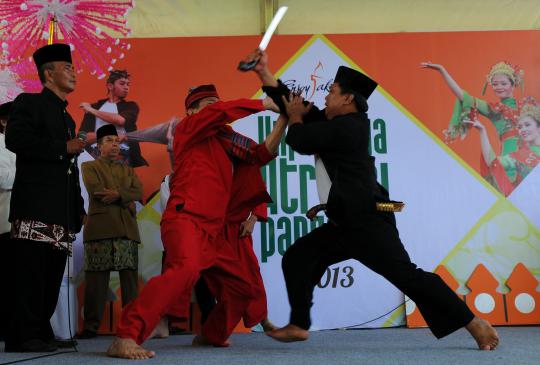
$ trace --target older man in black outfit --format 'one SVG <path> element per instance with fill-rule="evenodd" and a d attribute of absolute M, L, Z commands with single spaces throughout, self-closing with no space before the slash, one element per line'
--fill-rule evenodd
<path fill-rule="evenodd" d="M 494 350 L 499 342 L 497 333 L 487 321 L 474 316 L 467 306 L 436 274 L 423 271 L 413 263 L 400 240 L 393 213 L 382 211 L 381 204 L 391 203 L 388 192 L 377 183 L 374 159 L 369 153 L 370 122 L 366 114 L 368 106 L 366 101 L 377 86 L 375 82 L 358 71 L 343 66 L 339 68 L 326 100 L 326 107 L 322 112 L 299 96 L 291 95 L 284 84 L 277 81 L 267 68 L 267 54 L 260 52 L 251 56 L 260 58 L 255 70 L 263 84 L 263 89 L 289 117 L 289 127 L 285 142 L 301 154 L 317 154 L 321 158 L 331 182 L 325 209 L 329 222 L 296 241 L 284 255 L 282 263 L 291 309 L 290 324 L 268 334 L 276 340 L 286 342 L 307 340 L 311 323 L 310 316 L 314 287 L 327 266 L 353 258 L 384 277 L 415 302 L 436 338 L 441 338 L 465 326 L 477 342 L 481 350 Z"/>
<path fill-rule="evenodd" d="M 75 137 L 75 122 L 66 111 L 66 96 L 75 89 L 76 78 L 72 64 L 70 46 L 62 44 L 53 44 L 38 49 L 33 56 L 43 88 L 42 92 L 37 94 L 22 93 L 14 101 L 6 131 L 6 147 L 17 155 L 16 174 L 12 192 L 10 209 L 11 235 L 14 254 L 12 258 L 14 267 L 12 297 L 5 348 L 5 352 L 33 352 L 56 351 L 57 345 L 49 321 L 55 310 L 67 257 L 71 250 L 71 243 L 76 232 L 80 231 L 84 210 L 79 184 L 79 174 L 75 156 L 84 149 L 85 142 Z"/>

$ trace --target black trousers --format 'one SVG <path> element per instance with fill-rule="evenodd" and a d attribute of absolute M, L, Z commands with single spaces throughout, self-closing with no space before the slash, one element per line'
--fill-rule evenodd
<path fill-rule="evenodd" d="M 86 283 L 84 301 L 84 329 L 97 333 L 101 323 L 107 299 L 109 288 L 110 271 L 85 271 Z M 124 270 L 119 270 L 120 285 L 121 287 L 122 307 L 124 307 L 130 302 L 136 298 L 138 294 L 138 271 L 126 269 Z"/>
<path fill-rule="evenodd" d="M 0 234 L 0 292 L 4 294 L 0 300 L 0 341 L 4 341 L 7 330 L 7 319 L 9 318 L 8 303 L 12 299 L 9 293 L 12 293 L 11 288 L 11 282 L 13 279 L 12 265 L 13 255 L 12 253 L 13 249 L 10 240 L 10 232 Z"/>
<path fill-rule="evenodd" d="M 12 284 L 8 306 L 8 311 L 10 315 L 6 336 L 6 347 L 17 347 L 26 342 L 33 339 L 40 339 L 47 342 L 55 338 L 50 322 L 52 316 L 56 308 L 67 257 L 66 251 L 55 249 L 50 244 L 28 240 L 12 239 L 12 245 L 13 249 L 11 278 Z"/>
<path fill-rule="evenodd" d="M 411 262 L 409 256 L 399 238 L 393 214 L 381 213 L 363 217 L 355 229 L 341 228 L 331 223 L 327 223 L 299 239 L 287 250 L 282 260 L 282 264 L 291 310 L 290 323 L 307 330 L 311 324 L 310 313 L 314 287 L 319 281 L 328 266 L 349 259 L 356 259 L 370 269 L 384 277 L 415 302 L 434 335 L 441 338 L 468 324 L 475 317 L 467 306 L 436 274 L 424 271 Z"/>

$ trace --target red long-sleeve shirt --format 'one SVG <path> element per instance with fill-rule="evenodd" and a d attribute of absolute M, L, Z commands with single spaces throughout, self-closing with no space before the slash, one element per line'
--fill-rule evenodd
<path fill-rule="evenodd" d="M 216 136 L 219 131 L 233 121 L 264 110 L 261 100 L 238 99 L 234 101 L 214 103 L 206 107 L 198 113 L 184 118 L 175 129 L 173 150 L 175 163 L 175 168 L 170 181 L 171 194 L 165 211 L 161 222 L 172 220 L 184 214 L 195 222 L 210 235 L 215 235 L 223 226 L 230 197 L 233 179 L 233 165 L 228 155 Z M 261 164 L 273 157 L 263 144 L 253 146 L 253 154 L 256 160 L 260 160 Z"/>
<path fill-rule="evenodd" d="M 234 176 L 231 191 L 231 197 L 228 204 L 226 223 L 239 223 L 245 221 L 249 216 L 252 213 L 262 220 L 266 220 L 267 216 L 266 209 L 266 203 L 272 202 L 272 200 L 266 189 L 266 187 L 260 171 L 260 165 L 254 164 L 240 163 L 235 166 Z"/>

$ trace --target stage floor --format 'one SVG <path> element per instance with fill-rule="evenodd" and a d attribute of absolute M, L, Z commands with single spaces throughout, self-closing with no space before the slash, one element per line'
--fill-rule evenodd
<path fill-rule="evenodd" d="M 288 344 L 278 343 L 259 333 L 233 335 L 231 348 L 191 348 L 191 335 L 172 336 L 167 339 L 151 340 L 146 343 L 146 347 L 157 352 L 155 359 L 135 362 L 139 364 L 145 363 L 160 364 L 205 365 L 222 364 L 231 365 L 248 364 L 252 365 L 267 364 L 321 365 L 336 364 L 367 364 L 371 365 L 384 364 L 486 364 L 493 365 L 540 364 L 540 327 L 497 327 L 501 340 L 500 346 L 496 351 L 486 352 L 478 351 L 473 340 L 465 330 L 461 330 L 441 340 L 436 340 L 427 329 L 416 329 L 396 328 L 390 329 L 321 331 L 312 333 L 308 342 Z M 127 364 L 126 360 L 107 358 L 104 352 L 113 337 L 105 336 L 90 340 L 79 340 L 78 352 L 37 359 L 23 364 L 82 364 L 86 365 L 101 364 Z M 5 353 L 1 352 L 0 357 L 0 364 L 30 358 L 35 354 Z M 3 343 L 0 343 L 0 348 L 3 352 Z"/>

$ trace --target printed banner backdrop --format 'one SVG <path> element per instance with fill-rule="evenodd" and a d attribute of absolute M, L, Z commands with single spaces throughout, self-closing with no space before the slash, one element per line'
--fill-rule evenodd
<path fill-rule="evenodd" d="M 433 57 L 433 51 L 417 49 L 414 67 L 395 74 L 396 80 L 386 82 L 361 64 L 366 57 L 386 60 L 384 50 L 366 49 L 356 62 L 337 43 L 349 45 L 365 38 L 376 38 L 384 45 L 386 36 L 339 36 L 339 42 L 332 42 L 333 37 L 317 36 L 306 38 L 302 45 L 283 62 L 277 73 L 288 86 L 319 106 L 324 107 L 324 97 L 340 64 L 362 70 L 380 82 L 380 86 L 369 100 L 372 129 L 371 150 L 377 161 L 379 181 L 389 189 L 393 198 L 405 201 L 408 207 L 397 217 L 402 239 L 412 258 L 420 267 L 432 271 L 439 265 L 445 265 L 459 283 L 458 294 L 468 294 L 467 280 L 477 264 L 484 264 L 499 281 L 499 293 L 507 293 L 506 281 L 515 266 L 521 262 L 538 278 L 539 255 L 538 212 L 533 202 L 540 196 L 537 189 L 538 177 L 534 170 L 507 199 L 481 176 L 480 144 L 474 130 L 462 141 L 445 145 L 443 132 L 448 126 L 454 101 L 450 91 L 431 92 L 441 81 L 433 71 L 419 69 L 419 62 Z M 298 155 L 282 142 L 278 158 L 262 170 L 274 203 L 269 206 L 269 222 L 258 226 L 254 232 L 255 250 L 259 257 L 269 299 L 269 317 L 279 325 L 287 323 L 289 310 L 280 264 L 283 253 L 299 237 L 322 223 L 324 217 L 310 223 L 304 216 L 307 209 L 318 202 L 314 179 L 313 157 Z M 351 260 L 330 267 L 316 289 L 313 311 L 313 329 L 339 328 L 352 326 L 367 327 L 395 326 L 405 323 L 404 296 L 381 277 Z M 263 113 L 235 122 L 234 128 L 260 142 L 264 140 L 277 116 L 272 113 Z M 398 101 L 404 96 L 425 100 L 425 104 L 449 104 L 422 120 L 417 116 L 423 109 L 410 109 Z M 477 76 L 480 89 L 491 66 L 502 58 L 495 56 L 484 60 L 485 71 Z M 410 80 L 411 74 L 431 79 L 424 91 Z M 158 219 L 155 204 L 142 210 L 153 219 L 156 231 Z M 471 33 L 468 38 L 479 37 L 483 39 L 501 34 Z M 530 82 L 527 78 L 530 95 L 539 94 Z M 533 62 L 526 75 L 534 74 L 538 66 Z M 414 303 L 409 301 L 406 308 L 409 314 L 414 311 Z M 498 146 L 497 135 L 490 131 L 494 146 Z M 429 35 L 417 34 L 419 40 Z M 263 97 L 259 89 L 254 96 Z M 513 32 L 517 38 L 524 32 Z M 436 49 L 449 44 L 442 42 Z M 358 244 L 370 244 L 360 239 Z M 281 52 L 269 50 L 271 55 Z M 493 232 L 486 238 L 486 230 Z M 462 150 L 465 142 L 469 149 Z M 540 320 L 536 315 L 531 322 Z M 412 34 L 401 38 L 414 38 Z M 483 309 L 481 299 L 477 305 Z M 537 34 L 526 32 L 529 37 Z M 399 91 L 392 94 L 392 87 Z M 450 36 L 442 33 L 441 38 Z"/>
<path fill-rule="evenodd" d="M 371 97 L 369 114 L 372 124 L 371 150 L 377 161 L 378 179 L 390 191 L 392 196 L 407 203 L 407 211 L 397 216 L 402 238 L 412 258 L 420 267 L 432 271 L 443 262 L 451 269 L 456 265 L 464 265 L 460 250 L 455 253 L 450 252 L 457 242 L 467 236 L 476 222 L 490 222 L 485 216 L 490 209 L 506 201 L 497 191 L 468 166 L 439 139 L 385 91 L 383 84 Z M 313 157 L 300 156 L 282 144 L 279 159 L 263 170 L 272 196 L 276 204 L 269 207 L 270 222 L 261 226 L 261 244 L 258 252 L 269 298 L 270 317 L 280 323 L 286 323 L 288 316 L 288 302 L 283 300 L 275 301 L 285 289 L 279 264 L 283 253 L 294 240 L 322 222 L 309 223 L 303 215 L 310 206 L 318 203 L 314 182 Z M 316 289 L 313 310 L 313 329 L 337 328 L 353 326 L 370 327 L 400 325 L 404 318 L 396 311 L 389 317 L 383 315 L 403 303 L 403 295 L 384 279 L 357 262 L 351 260 L 330 267 Z M 283 82 L 320 107 L 324 107 L 324 97 L 340 64 L 365 71 L 351 60 L 325 37 L 314 37 L 304 45 L 278 73 Z M 527 254 L 538 253 L 536 248 L 521 257 L 516 251 L 511 258 L 484 246 L 492 242 L 481 241 L 489 255 L 482 260 L 481 248 L 467 260 L 470 267 L 467 271 L 458 266 L 463 274 L 469 274 L 480 261 L 496 275 L 506 279 L 518 262 L 528 262 Z M 260 143 L 277 116 L 258 116 L 256 124 L 253 117 L 235 123 L 236 129 L 252 136 L 258 131 Z M 534 174 L 518 187 L 528 197 L 536 195 Z M 538 243 L 538 228 L 530 224 L 526 230 L 528 238 L 520 244 Z M 514 215 L 509 222 L 524 224 L 523 220 Z M 359 237 L 358 244 L 370 244 Z M 406 306 L 414 308 L 414 303 L 408 301 Z M 444 215 L 433 211 L 444 209 Z M 504 264 L 500 263 L 502 256 L 506 259 Z M 370 293 L 364 297 L 359 292 Z M 509 237 L 498 237 L 504 241 Z M 528 267 L 535 267 L 531 261 Z M 525 203 L 531 199 L 521 199 Z M 538 256 L 533 256 L 538 264 Z"/>
<path fill-rule="evenodd" d="M 519 177 L 507 197 L 486 180 L 479 131 L 471 128 L 466 137 L 446 145 L 444 131 L 448 128 L 456 98 L 437 71 L 420 68 L 420 61 L 431 61 L 442 64 L 463 89 L 495 106 L 498 98 L 489 85 L 486 95 L 481 95 L 486 76 L 494 64 L 505 60 L 523 69 L 524 88 L 515 87 L 512 94 L 518 101 L 527 95 L 540 101 L 540 63 L 534 52 L 540 39 L 539 31 L 512 31 L 506 32 L 414 33 L 357 35 L 276 36 L 268 49 L 272 69 L 284 82 L 320 107 L 324 107 L 324 96 L 340 64 L 361 70 L 379 82 L 379 87 L 370 98 L 371 150 L 376 159 L 379 181 L 388 188 L 393 199 L 405 201 L 407 208 L 396 216 L 401 237 L 413 261 L 426 270 L 434 271 L 441 264 L 457 283 L 456 290 L 478 314 L 487 316 L 500 308 L 496 295 L 501 295 L 507 308 L 513 305 L 526 316 L 525 323 L 539 323 L 540 228 L 540 172 L 536 167 L 540 138 L 534 139 L 535 127 L 511 127 L 521 139 L 520 145 L 534 154 L 520 160 L 518 155 L 500 156 L 501 141 L 491 119 L 479 115 L 479 121 L 484 124 L 495 155 L 504 160 L 510 174 Z M 137 124 L 142 129 L 184 114 L 183 100 L 189 86 L 214 82 L 224 100 L 242 97 L 262 98 L 256 75 L 239 73 L 235 68 L 238 61 L 258 43 L 258 37 L 211 37 L 203 38 L 132 39 L 130 52 L 114 66 L 128 69 L 133 76 L 129 100 L 137 101 L 141 109 Z M 283 253 L 296 239 L 324 222 L 323 216 L 310 223 L 304 215 L 307 209 L 318 202 L 312 156 L 300 156 L 282 142 L 278 158 L 262 170 L 274 203 L 269 206 L 269 222 L 257 225 L 254 235 L 254 248 L 259 258 L 268 296 L 269 318 L 279 326 L 288 322 L 289 308 L 280 265 Z M 354 261 L 347 261 L 330 267 L 316 288 L 313 311 L 313 329 L 398 326 L 405 323 L 405 316 L 415 314 L 414 302 L 408 301 L 405 308 L 403 295 L 381 277 Z M 158 195 L 139 207 L 138 219 L 142 237 L 140 273 L 144 282 L 160 272 L 159 224 L 161 209 Z M 151 166 L 136 169 L 144 184 L 145 198 L 150 196 L 170 169 L 164 146 L 142 142 L 142 153 Z M 83 101 L 93 102 L 105 95 L 104 81 L 83 73 L 79 79 L 77 91 L 70 97 L 70 112 L 78 122 L 83 118 L 77 106 Z M 233 123 L 235 129 L 261 142 L 277 117 L 274 113 L 261 113 Z M 528 288 L 518 294 L 508 280 L 520 262 L 532 278 Z M 80 270 L 82 250 L 79 236 L 74 269 Z M 480 267 L 485 268 L 489 279 L 473 280 Z M 120 283 L 113 277 L 111 299 L 115 299 Z M 502 324 L 514 323 L 507 314 Z M 358 236 L 358 245 L 370 245 Z M 82 283 L 83 278 L 80 274 L 75 281 Z"/>

